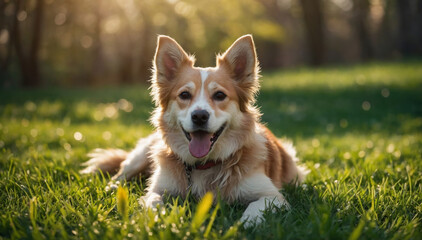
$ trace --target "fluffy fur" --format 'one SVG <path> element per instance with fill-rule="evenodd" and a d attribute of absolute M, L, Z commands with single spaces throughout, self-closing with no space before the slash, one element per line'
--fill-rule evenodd
<path fill-rule="evenodd" d="M 154 207 L 158 204 L 162 204 L 162 195 L 166 193 L 176 196 L 186 196 L 189 184 L 185 166 L 212 161 L 219 163 L 207 169 L 192 169 L 190 192 L 199 198 L 209 191 L 218 192 L 223 199 L 229 202 L 237 201 L 249 204 L 241 219 L 247 225 L 261 221 L 262 211 L 271 206 L 289 206 L 279 190 L 283 184 L 302 181 L 306 174 L 305 170 L 297 166 L 296 152 L 290 143 L 282 144 L 259 120 L 260 114 L 254 104 L 256 94 L 259 89 L 259 66 L 256 56 L 254 43 L 251 35 L 245 35 L 237 40 L 224 54 L 217 56 L 216 68 L 199 68 L 194 66 L 195 59 L 184 51 L 175 40 L 166 36 L 159 36 L 155 55 L 151 91 L 156 107 L 151 120 L 157 131 L 145 139 L 140 139 L 135 149 L 128 153 L 121 150 L 96 150 L 88 156 L 91 157 L 82 173 L 93 173 L 99 170 L 114 173 L 113 179 L 118 180 L 129 179 L 140 174 L 149 176 L 147 194 L 140 200 L 147 207 Z M 209 146 L 194 138 L 200 133 L 210 138 L 213 143 L 210 149 L 198 150 L 191 141 L 197 141 L 200 147 Z M 192 118 L 195 110 L 206 111 L 209 115 L 204 126 L 198 126 Z M 207 154 L 198 158 L 198 152 Z"/>

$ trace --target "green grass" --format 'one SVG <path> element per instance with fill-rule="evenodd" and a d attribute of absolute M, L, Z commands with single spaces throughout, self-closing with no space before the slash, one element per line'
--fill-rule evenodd
<path fill-rule="evenodd" d="M 87 160 L 86 153 L 97 147 L 132 148 L 138 138 L 149 134 L 152 130 L 147 120 L 152 107 L 146 87 L 94 89 L 55 89 L 28 91 L 22 90 L 0 91 L 0 238 L 51 239 L 143 239 L 148 237 L 154 239 L 176 238 L 180 239 L 207 238 L 292 239 L 422 239 L 422 61 L 401 63 L 375 63 L 352 67 L 328 68 L 317 70 L 304 69 L 264 73 L 258 102 L 263 113 L 263 120 L 277 136 L 291 139 L 297 147 L 299 158 L 311 171 L 305 183 L 299 187 L 288 186 L 282 191 L 292 206 L 292 211 L 280 210 L 273 214 L 265 213 L 266 222 L 254 228 L 244 229 L 238 221 L 245 207 L 241 205 L 228 205 L 221 201 L 211 207 L 208 200 L 200 204 L 194 199 L 169 198 L 164 212 L 141 209 L 137 199 L 144 194 L 145 179 L 127 182 L 121 190 L 105 191 L 109 177 L 98 176 L 80 176 L 81 163 Z"/>

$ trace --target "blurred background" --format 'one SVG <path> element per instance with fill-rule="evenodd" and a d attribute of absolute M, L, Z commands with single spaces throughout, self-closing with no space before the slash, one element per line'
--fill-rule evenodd
<path fill-rule="evenodd" d="M 247 33 L 253 34 L 262 68 L 266 70 L 304 66 L 342 65 L 377 60 L 394 60 L 422 56 L 422 0 L 197 0 L 0 0 L 0 88 L 52 86 L 94 86 L 125 85 L 148 82 L 157 34 L 165 34 L 174 38 L 189 52 L 196 55 L 198 66 L 214 66 L 215 54 L 226 49 L 236 38 Z"/>

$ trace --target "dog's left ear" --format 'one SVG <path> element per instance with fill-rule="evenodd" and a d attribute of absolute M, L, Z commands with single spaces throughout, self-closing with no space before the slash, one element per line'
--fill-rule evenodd
<path fill-rule="evenodd" d="M 193 66 L 193 58 L 188 56 L 188 55 L 175 40 L 167 36 L 159 35 L 157 42 L 157 47 L 154 59 L 154 66 L 157 76 L 157 80 L 161 80 L 163 78 L 169 81 L 173 80 L 177 75 L 180 69 L 183 64 L 188 64 L 189 66 Z"/>
<path fill-rule="evenodd" d="M 259 70 L 255 47 L 252 36 L 250 35 L 244 35 L 236 40 L 228 49 L 218 60 L 218 65 L 224 65 L 230 69 L 232 76 L 235 80 L 240 81 L 246 80 L 253 81 L 255 80 Z"/>

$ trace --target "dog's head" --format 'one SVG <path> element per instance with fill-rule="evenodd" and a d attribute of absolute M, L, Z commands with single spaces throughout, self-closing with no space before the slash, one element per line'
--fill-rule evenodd
<path fill-rule="evenodd" d="M 217 62 L 216 67 L 208 68 L 202 68 L 194 67 L 194 58 L 186 53 L 175 40 L 166 36 L 159 36 L 154 61 L 154 71 L 152 81 L 152 94 L 157 107 L 152 122 L 163 134 L 165 140 L 175 153 L 185 161 L 192 163 L 200 159 L 224 159 L 241 147 L 247 139 L 247 133 L 254 129 L 258 111 L 253 107 L 254 97 L 259 88 L 258 75 L 259 69 L 253 40 L 251 35 L 246 35 L 236 40 L 233 44 L 224 54 L 217 56 Z"/>

